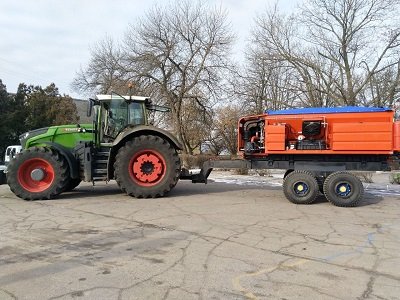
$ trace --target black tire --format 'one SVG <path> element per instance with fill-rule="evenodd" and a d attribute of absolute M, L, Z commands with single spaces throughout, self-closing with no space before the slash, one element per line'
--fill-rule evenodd
<path fill-rule="evenodd" d="M 148 136 L 139 136 L 128 142 L 119 149 L 114 165 L 114 176 L 122 191 L 133 197 L 140 198 L 151 198 L 162 197 L 168 193 L 177 183 L 180 175 L 181 164 L 180 159 L 174 147 L 167 141 L 159 137 L 150 135 Z"/>
<path fill-rule="evenodd" d="M 290 202 L 297 204 L 310 204 L 315 201 L 319 191 L 318 184 L 316 179 L 310 172 L 301 170 L 297 170 L 288 174 L 285 179 L 283 185 L 283 190 L 286 197 Z"/>
<path fill-rule="evenodd" d="M 66 192 L 71 191 L 77 187 L 81 182 L 81 179 L 79 178 L 69 178 L 67 183 L 64 189 L 63 188 L 63 192 Z"/>
<path fill-rule="evenodd" d="M 0 185 L 5 184 L 6 182 L 6 176 L 3 170 L 0 170 Z"/>
<path fill-rule="evenodd" d="M 364 188 L 359 178 L 352 174 L 344 171 L 341 171 L 330 174 L 326 179 L 324 183 L 324 193 L 328 201 L 337 206 L 344 207 L 350 207 L 357 206 L 359 202 L 362 198 L 364 194 Z"/>
<path fill-rule="evenodd" d="M 285 179 L 288 175 L 294 171 L 293 169 L 290 169 L 286 171 L 283 178 Z"/>
<path fill-rule="evenodd" d="M 51 149 L 43 147 L 34 147 L 23 151 L 10 161 L 7 170 L 7 182 L 9 185 L 12 192 L 19 197 L 26 200 L 36 200 L 51 199 L 62 192 L 68 182 L 69 175 L 69 171 L 67 163 L 63 157 L 57 152 Z M 33 172 L 38 170 L 41 172 L 42 179 L 35 180 L 32 177 Z"/>
<path fill-rule="evenodd" d="M 321 176 L 316 176 L 316 179 L 318 184 L 319 192 L 322 194 L 324 194 L 323 188 L 324 182 L 326 178 L 327 177 Z"/>

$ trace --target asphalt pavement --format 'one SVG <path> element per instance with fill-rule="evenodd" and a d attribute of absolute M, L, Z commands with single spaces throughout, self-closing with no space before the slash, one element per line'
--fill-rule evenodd
<path fill-rule="evenodd" d="M 114 182 L 92 185 L 84 182 L 74 191 L 64 194 L 53 200 L 28 202 L 15 197 L 6 185 L 0 185 L 0 299 L 237 299 L 400 299 L 400 193 L 377 193 L 368 188 L 360 207 L 342 208 L 331 205 L 321 196 L 313 205 L 294 205 L 284 198 L 278 178 L 265 179 L 267 184 L 247 184 L 223 182 L 217 175 L 208 185 L 179 182 L 168 197 L 156 199 L 136 199 L 122 194 Z"/>

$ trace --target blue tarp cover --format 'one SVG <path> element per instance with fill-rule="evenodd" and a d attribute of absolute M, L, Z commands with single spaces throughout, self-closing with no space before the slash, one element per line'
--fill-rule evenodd
<path fill-rule="evenodd" d="M 304 108 L 290 109 L 284 110 L 270 111 L 266 110 L 265 113 L 269 115 L 286 115 L 307 114 L 321 114 L 344 113 L 351 113 L 374 112 L 378 112 L 391 111 L 391 109 L 386 107 L 366 107 L 348 106 L 343 107 L 318 107 Z"/>

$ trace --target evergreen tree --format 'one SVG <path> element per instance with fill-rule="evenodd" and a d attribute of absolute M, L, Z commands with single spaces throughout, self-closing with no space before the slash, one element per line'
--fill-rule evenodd
<path fill-rule="evenodd" d="M 26 114 L 26 109 L 24 103 L 24 97 L 19 92 L 15 95 L 10 95 L 7 91 L 6 87 L 0 79 L 0 147 L 1 159 L 7 146 L 15 144 L 19 144 L 19 135 L 26 131 L 26 126 L 25 122 Z"/>
<path fill-rule="evenodd" d="M 25 89 L 26 96 L 26 100 L 25 100 L 28 112 L 26 123 L 29 128 L 32 129 L 55 125 L 68 124 L 73 124 L 78 122 L 79 118 L 77 114 L 77 109 L 75 104 L 70 96 L 66 95 L 61 96 L 57 87 L 53 83 L 43 89 L 41 86 L 30 86 Z"/>
<path fill-rule="evenodd" d="M 6 146 L 19 144 L 19 136 L 25 132 L 33 129 L 55 125 L 68 124 L 73 124 L 79 121 L 76 105 L 71 97 L 67 95 L 60 95 L 58 89 L 54 83 L 43 89 L 41 86 L 27 85 L 22 82 L 19 86 L 16 94 L 12 95 L 8 93 L 6 87 L 0 78 L 0 152 L 2 160 Z"/>

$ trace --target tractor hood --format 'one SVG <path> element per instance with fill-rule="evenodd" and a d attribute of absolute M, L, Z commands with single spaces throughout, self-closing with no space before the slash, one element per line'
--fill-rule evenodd
<path fill-rule="evenodd" d="M 49 143 L 55 143 L 67 148 L 71 149 L 75 147 L 78 141 L 88 141 L 93 140 L 93 124 L 81 124 L 79 125 L 63 125 L 47 127 L 36 129 L 25 133 L 20 136 L 20 141 L 23 148 L 24 149 L 34 146 L 43 146 Z"/>
<path fill-rule="evenodd" d="M 21 144 L 23 149 L 25 148 L 26 142 L 27 140 L 31 138 L 45 133 L 48 131 L 49 127 L 45 127 L 41 128 L 26 132 L 20 135 L 19 138 Z"/>

